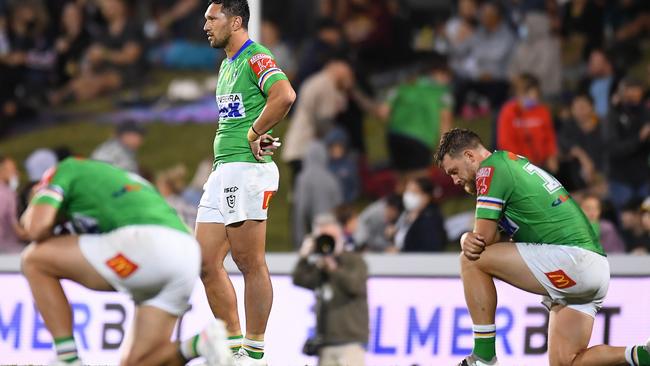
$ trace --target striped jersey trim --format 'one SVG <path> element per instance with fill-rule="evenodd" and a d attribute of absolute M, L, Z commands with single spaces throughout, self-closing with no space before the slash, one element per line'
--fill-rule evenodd
<path fill-rule="evenodd" d="M 42 197 L 47 197 L 59 202 L 63 202 L 63 194 L 58 191 L 49 187 L 44 189 L 43 189 L 36 193 L 34 199 L 38 199 Z"/>
<path fill-rule="evenodd" d="M 258 85 L 260 89 L 264 90 L 264 85 L 267 79 L 274 74 L 283 73 L 281 69 L 276 67 L 265 71 L 262 75 L 259 80 Z"/>
<path fill-rule="evenodd" d="M 495 198 L 491 197 L 483 196 L 477 198 L 477 203 L 476 208 L 486 209 L 498 211 L 501 211 L 504 205 L 504 201 L 500 199 Z"/>

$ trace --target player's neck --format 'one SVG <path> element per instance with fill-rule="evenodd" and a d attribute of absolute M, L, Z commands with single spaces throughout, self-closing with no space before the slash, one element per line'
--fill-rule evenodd
<path fill-rule="evenodd" d="M 230 41 L 224 50 L 228 59 L 232 59 L 248 40 L 249 39 L 248 32 L 243 31 L 236 33 L 232 34 Z"/>
<path fill-rule="evenodd" d="M 479 160 L 479 164 L 486 159 L 492 155 L 492 153 L 488 150 L 483 147 L 478 151 Z"/>

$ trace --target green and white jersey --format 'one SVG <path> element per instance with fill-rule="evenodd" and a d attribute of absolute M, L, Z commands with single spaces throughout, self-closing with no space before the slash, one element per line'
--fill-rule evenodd
<path fill-rule="evenodd" d="M 529 162 L 526 158 L 506 151 L 496 151 L 482 162 L 476 176 L 477 203 L 476 208 L 476 218 L 496 220 L 503 232 L 518 242 L 555 244 L 579 247 L 603 255 L 604 251 L 590 223 L 579 206 L 572 198 L 560 182 L 547 172 Z"/>
<path fill-rule="evenodd" d="M 190 233 L 175 211 L 149 182 L 136 174 L 128 172 L 103 162 L 74 158 L 67 158 L 55 167 L 46 172 L 40 184 L 40 188 L 32 200 L 32 204 L 47 204 L 57 208 L 61 217 L 70 221 L 78 233 L 106 233 L 121 227 L 133 225 L 156 225 L 168 227 L 186 233 Z"/>
<path fill-rule="evenodd" d="M 248 130 L 261 113 L 265 106 L 268 93 L 273 84 L 280 80 L 287 80 L 286 74 L 276 65 L 274 58 L 269 50 L 263 46 L 250 40 L 248 40 L 232 58 L 223 60 L 220 68 L 216 90 L 216 99 L 219 111 L 219 124 L 214 143 L 215 164 L 231 162 L 258 162 L 252 154 L 247 137 Z M 266 156 L 263 162 L 270 162 L 272 157 Z"/>

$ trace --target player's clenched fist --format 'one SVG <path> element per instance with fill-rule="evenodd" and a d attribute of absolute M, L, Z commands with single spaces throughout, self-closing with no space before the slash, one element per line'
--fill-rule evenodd
<path fill-rule="evenodd" d="M 460 240 L 461 248 L 463 253 L 468 259 L 472 260 L 476 260 L 480 258 L 480 254 L 485 250 L 485 242 L 483 236 L 479 234 L 472 232 L 467 232 L 462 235 Z"/>

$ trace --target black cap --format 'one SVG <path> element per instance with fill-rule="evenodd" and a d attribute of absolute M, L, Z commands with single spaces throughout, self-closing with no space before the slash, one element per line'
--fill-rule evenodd
<path fill-rule="evenodd" d="M 132 120 L 127 120 L 118 125 L 116 129 L 117 136 L 127 133 L 131 132 L 136 133 L 141 135 L 145 135 L 146 131 L 144 127 Z"/>

